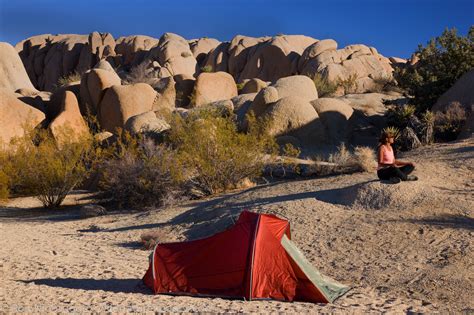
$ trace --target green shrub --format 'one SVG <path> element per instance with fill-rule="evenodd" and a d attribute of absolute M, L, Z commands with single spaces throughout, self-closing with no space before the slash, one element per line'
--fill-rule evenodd
<path fill-rule="evenodd" d="M 387 120 L 388 125 L 395 126 L 400 129 L 402 129 L 406 127 L 411 117 L 415 114 L 416 109 L 415 105 L 408 104 L 401 106 L 397 106 L 388 110 L 386 114 Z"/>
<path fill-rule="evenodd" d="M 213 67 L 211 65 L 207 65 L 202 67 L 201 68 L 201 72 L 209 73 L 213 72 Z"/>
<path fill-rule="evenodd" d="M 427 111 L 423 113 L 421 117 L 421 121 L 423 126 L 423 133 L 421 139 L 422 143 L 426 144 L 430 144 L 433 143 L 434 139 L 434 130 L 435 118 L 436 118 L 434 113 L 430 111 Z"/>
<path fill-rule="evenodd" d="M 236 86 L 238 91 L 240 91 L 244 88 L 245 84 L 246 83 L 237 83 Z"/>
<path fill-rule="evenodd" d="M 51 135 L 43 131 L 32 131 L 27 135 L 12 142 L 10 150 L 3 153 L 3 170 L 10 180 L 10 188 L 12 192 L 23 194 L 31 194 L 38 198 L 46 208 L 55 208 L 59 206 L 70 191 L 84 180 L 89 173 L 93 158 L 93 144 L 89 138 L 77 139 L 73 142 L 64 140 L 59 147 Z"/>
<path fill-rule="evenodd" d="M 414 66 L 400 67 L 395 69 L 394 75 L 400 87 L 404 89 L 414 97 L 413 103 L 416 105 L 418 112 L 422 112 L 430 108 L 442 94 L 446 91 L 465 73 L 474 67 L 474 26 L 471 26 L 466 37 L 458 35 L 456 29 L 446 29 L 441 36 L 431 39 L 425 47 L 420 44 L 415 54 L 420 59 Z"/>
<path fill-rule="evenodd" d="M 238 133 L 233 117 L 223 117 L 218 113 L 210 110 L 206 112 L 201 111 L 197 114 L 192 114 L 185 119 L 176 115 L 171 124 L 171 129 L 167 139 L 168 143 L 176 150 L 179 163 L 189 170 L 188 182 L 195 188 L 199 190 L 205 195 L 209 195 L 236 188 L 245 179 L 259 176 L 264 164 L 263 156 L 271 150 L 273 142 L 262 132 L 261 123 L 249 123 L 249 133 Z"/>
<path fill-rule="evenodd" d="M 315 73 L 317 74 L 313 77 L 313 81 L 317 90 L 319 98 L 320 97 L 329 97 L 333 96 L 337 89 L 337 84 L 335 84 L 327 80 L 324 76 L 319 73 Z"/>

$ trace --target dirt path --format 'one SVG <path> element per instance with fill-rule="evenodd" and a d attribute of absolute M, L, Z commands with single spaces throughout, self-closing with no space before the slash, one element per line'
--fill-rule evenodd
<path fill-rule="evenodd" d="M 19 209 L 38 206 L 32 198 L 16 199 L 0 210 L 0 313 L 20 312 L 35 313 L 77 311 L 158 312 L 293 312 L 351 313 L 382 312 L 405 313 L 410 311 L 441 312 L 474 309 L 473 298 L 474 256 L 473 251 L 474 211 L 474 142 L 438 145 L 413 152 L 406 158 L 416 161 L 419 181 L 394 185 L 384 184 L 374 180 L 374 174 L 358 174 L 297 181 L 281 182 L 215 198 L 211 200 L 195 202 L 159 211 L 109 215 L 97 218 L 79 219 L 76 207 L 54 213 L 38 209 Z M 244 209 L 274 213 L 288 218 L 292 225 L 293 240 L 321 272 L 353 287 L 351 291 L 333 304 L 287 303 L 272 301 L 246 301 L 187 297 L 154 296 L 139 283 L 147 268 L 149 251 L 142 250 L 137 242 L 142 232 L 162 230 L 163 241 L 191 239 L 212 234 L 232 224 L 231 216 L 235 216 Z M 69 196 L 69 203 L 77 203 L 81 196 Z"/>

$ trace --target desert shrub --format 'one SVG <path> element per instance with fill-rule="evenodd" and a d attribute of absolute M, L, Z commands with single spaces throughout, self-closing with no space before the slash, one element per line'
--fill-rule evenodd
<path fill-rule="evenodd" d="M 58 208 L 68 193 L 84 180 L 89 173 L 94 158 L 93 145 L 91 139 L 87 137 L 81 139 L 75 138 L 74 142 L 66 139 L 73 139 L 66 136 L 59 147 L 51 135 L 44 130 L 38 131 L 33 130 L 24 137 L 19 138 L 12 142 L 10 150 L 4 153 L 3 163 L 3 170 L 10 180 L 10 191 L 21 194 L 31 194 L 38 198 L 46 208 Z M 65 129 L 65 134 L 70 131 Z"/>
<path fill-rule="evenodd" d="M 370 88 L 370 92 L 382 93 L 387 92 L 392 92 L 390 91 L 402 93 L 403 92 L 397 85 L 397 84 L 393 77 L 389 76 L 380 76 L 373 78 L 374 83 L 374 87 Z"/>
<path fill-rule="evenodd" d="M 354 156 L 357 164 L 360 169 L 361 170 L 365 172 L 370 172 L 374 171 L 376 158 L 374 150 L 368 147 L 359 147 L 359 146 L 354 149 Z"/>
<path fill-rule="evenodd" d="M 417 111 L 422 112 L 430 108 L 442 94 L 446 91 L 465 73 L 474 67 L 474 26 L 471 26 L 466 37 L 458 35 L 456 29 L 446 29 L 441 36 L 431 39 L 424 48 L 421 44 L 415 53 L 419 60 L 414 66 L 400 67 L 395 69 L 394 75 L 400 87 L 406 89 L 408 93 L 414 97 L 413 103 L 417 106 Z"/>
<path fill-rule="evenodd" d="M 268 151 L 271 146 L 269 139 L 261 130 L 258 123 L 252 124 L 247 133 L 238 133 L 233 117 L 222 117 L 219 113 L 209 110 L 201 111 L 197 114 L 191 114 L 185 119 L 177 115 L 173 119 L 167 140 L 177 152 L 178 160 L 191 172 L 187 179 L 191 185 L 206 195 L 210 195 L 238 187 L 240 182 L 247 178 L 256 178 L 262 170 L 264 161 L 263 157 Z"/>
<path fill-rule="evenodd" d="M 357 78 L 358 80 L 357 74 L 350 74 L 348 78 L 344 79 L 340 79 L 340 77 L 336 82 L 336 86 L 338 87 L 342 87 L 344 91 L 344 94 L 348 94 L 355 93 L 357 89 Z"/>
<path fill-rule="evenodd" d="M 313 77 L 313 81 L 317 90 L 319 98 L 320 97 L 329 97 L 333 96 L 337 89 L 337 84 L 335 84 L 327 80 L 322 74 L 318 73 L 315 73 L 317 74 Z"/>
<path fill-rule="evenodd" d="M 150 250 L 154 248 L 156 244 L 160 243 L 167 239 L 168 235 L 165 231 L 161 230 L 156 230 L 154 231 L 146 232 L 140 235 L 140 241 L 145 249 Z"/>
<path fill-rule="evenodd" d="M 148 62 L 145 61 L 137 65 L 130 69 L 129 73 L 126 74 L 122 83 L 127 84 L 146 83 L 152 85 L 156 80 L 156 79 L 152 71 L 149 70 L 149 66 Z"/>
<path fill-rule="evenodd" d="M 201 72 L 209 73 L 213 72 L 213 67 L 211 65 L 207 65 L 202 67 L 201 68 Z"/>
<path fill-rule="evenodd" d="M 426 144 L 430 144 L 433 143 L 434 139 L 434 132 L 435 116 L 433 112 L 431 111 L 425 111 L 421 116 L 421 121 L 423 126 L 422 129 L 422 134 L 423 132 L 421 139 L 422 143 Z"/>
<path fill-rule="evenodd" d="M 351 153 L 344 144 L 339 145 L 336 152 L 329 155 L 328 162 L 336 164 L 340 166 L 344 166 L 349 164 L 349 163 L 353 162 L 353 157 Z"/>
<path fill-rule="evenodd" d="M 408 123 L 411 117 L 415 114 L 416 108 L 414 105 L 407 104 L 402 106 L 397 106 L 388 110 L 386 115 L 387 119 L 387 123 L 392 126 L 396 126 L 397 128 L 402 129 L 407 126 Z"/>
<path fill-rule="evenodd" d="M 75 72 L 62 76 L 58 79 L 57 86 L 57 87 L 61 87 L 73 82 L 81 81 L 81 74 L 78 72 Z"/>
<path fill-rule="evenodd" d="M 0 200 L 7 199 L 9 195 L 9 181 L 10 181 L 8 176 L 4 171 L 0 169 Z M 1 157 L 0 160 L 1 162 Z"/>
<path fill-rule="evenodd" d="M 133 136 L 126 132 L 121 132 L 120 137 L 112 149 L 111 156 L 103 161 L 100 166 L 103 175 L 99 184 L 99 188 L 103 196 L 108 198 L 113 203 L 120 207 L 146 207 L 167 205 L 173 203 L 182 195 L 179 168 L 175 152 L 164 145 L 156 145 L 152 140 L 138 136 Z"/>
<path fill-rule="evenodd" d="M 442 140 L 448 141 L 455 140 L 461 129 L 466 119 L 466 111 L 459 102 L 454 102 L 449 105 L 445 111 L 441 112 L 436 112 L 434 120 L 434 125 L 436 137 Z"/>
<path fill-rule="evenodd" d="M 237 83 L 236 86 L 238 91 L 240 91 L 244 88 L 245 84 L 246 83 Z"/>

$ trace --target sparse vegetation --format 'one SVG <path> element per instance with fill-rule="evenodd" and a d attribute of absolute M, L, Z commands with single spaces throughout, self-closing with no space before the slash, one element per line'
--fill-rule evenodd
<path fill-rule="evenodd" d="M 7 199 L 9 195 L 9 178 L 5 172 L 1 169 L 0 170 L 0 200 Z M 2 160 L 1 157 L 0 160 Z"/>
<path fill-rule="evenodd" d="M 436 137 L 442 140 L 449 141 L 455 140 L 461 129 L 466 119 L 466 112 L 462 106 L 459 102 L 452 102 L 447 108 L 444 112 L 436 112 L 434 119 L 434 125 Z"/>
<path fill-rule="evenodd" d="M 407 105 L 397 106 L 388 110 L 387 114 L 387 121 L 388 125 L 397 127 L 398 129 L 402 129 L 406 127 L 407 126 L 409 121 L 415 114 L 416 108 L 415 106 L 410 104 L 405 104 Z"/>
<path fill-rule="evenodd" d="M 344 91 L 344 94 L 348 94 L 355 93 L 357 90 L 357 81 L 358 77 L 355 73 L 350 75 L 345 79 L 341 79 L 339 78 L 336 82 L 336 86 L 338 87 L 342 87 Z"/>
<path fill-rule="evenodd" d="M 201 72 L 209 73 L 214 72 L 213 69 L 214 68 L 210 65 L 206 65 L 206 66 L 201 67 Z"/>
<path fill-rule="evenodd" d="M 101 168 L 104 172 L 99 186 L 104 196 L 110 198 L 111 202 L 116 204 L 120 207 L 138 207 L 161 206 L 173 203 L 182 196 L 180 176 L 175 152 L 163 145 L 156 145 L 152 140 L 138 136 L 138 137 L 131 136 L 128 132 L 121 132 L 119 139 L 112 149 L 112 157 L 102 161 Z"/>
<path fill-rule="evenodd" d="M 263 155 L 270 150 L 272 143 L 261 131 L 258 127 L 251 127 L 247 134 L 237 132 L 236 126 L 231 117 L 222 117 L 217 113 L 210 110 L 206 112 L 200 111 L 198 115 L 192 114 L 185 119 L 175 115 L 168 139 L 169 143 L 177 152 L 177 158 L 190 173 L 188 180 L 191 185 L 206 195 L 210 195 L 238 187 L 240 182 L 247 178 L 253 179 L 259 175 L 263 167 Z"/>
<path fill-rule="evenodd" d="M 313 77 L 313 81 L 316 87 L 318 94 L 319 97 L 329 97 L 333 96 L 337 89 L 337 84 L 335 84 L 327 80 L 322 74 L 318 73 L 315 73 L 317 74 Z"/>
<path fill-rule="evenodd" d="M 70 141 L 63 141 L 59 147 L 51 135 L 44 130 L 40 131 L 33 130 L 24 137 L 12 142 L 13 149 L 2 153 L 2 159 L 3 173 L 8 177 L 9 187 L 12 192 L 22 194 L 31 194 L 36 196 L 46 208 L 57 208 L 71 190 L 83 181 L 89 173 L 94 156 L 93 146 L 90 138 L 77 139 Z"/>
<path fill-rule="evenodd" d="M 375 164 L 376 158 L 374 150 L 368 147 L 359 147 L 359 146 L 354 149 L 354 154 L 357 164 L 362 171 L 369 172 L 373 172 L 375 169 Z"/>
<path fill-rule="evenodd" d="M 127 84 L 146 83 L 152 85 L 156 80 L 156 79 L 153 74 L 149 69 L 149 63 L 146 61 L 143 62 L 133 67 L 128 74 L 126 74 L 124 79 L 123 80 L 123 84 Z"/>
<path fill-rule="evenodd" d="M 60 87 L 65 86 L 73 82 L 81 81 L 81 74 L 77 72 L 74 72 L 63 76 L 58 79 L 57 86 Z"/>
<path fill-rule="evenodd" d="M 420 45 L 415 53 L 419 60 L 414 66 L 396 68 L 394 75 L 400 87 L 407 90 L 408 93 L 414 97 L 413 102 L 416 107 L 418 112 L 422 112 L 430 108 L 442 94 L 446 91 L 465 73 L 474 67 L 474 26 L 471 26 L 466 37 L 458 34 L 456 29 L 446 29 L 441 36 L 431 39 L 426 46 Z"/>
<path fill-rule="evenodd" d="M 238 91 L 240 91 L 244 88 L 245 84 L 246 83 L 237 83 L 236 86 Z"/>

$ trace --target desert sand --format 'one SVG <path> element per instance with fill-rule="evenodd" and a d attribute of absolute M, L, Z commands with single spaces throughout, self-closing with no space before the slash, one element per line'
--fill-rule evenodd
<path fill-rule="evenodd" d="M 63 210 L 47 211 L 33 198 L 19 198 L 11 200 L 0 209 L 1 236 L 0 241 L 1 272 L 0 281 L 0 313 L 103 312 L 123 313 L 188 312 L 368 313 L 455 312 L 474 309 L 473 289 L 474 271 L 473 259 L 474 207 L 474 140 L 464 142 L 437 144 L 410 152 L 404 158 L 415 162 L 420 180 L 396 185 L 378 182 L 374 173 L 366 173 L 277 182 L 204 200 L 188 202 L 168 208 L 137 212 L 116 212 L 103 216 L 84 219 L 80 217 L 78 204 L 92 202 L 93 196 L 79 191 L 69 195 Z M 292 303 L 275 301 L 250 301 L 154 295 L 140 281 L 148 266 L 149 250 L 144 250 L 139 242 L 141 233 L 160 230 L 162 242 L 200 238 L 224 229 L 232 224 L 232 216 L 237 216 L 244 209 L 275 214 L 288 218 L 291 223 L 293 240 L 321 272 L 353 288 L 333 304 Z"/>

